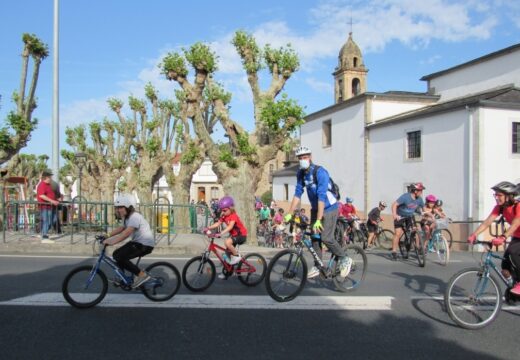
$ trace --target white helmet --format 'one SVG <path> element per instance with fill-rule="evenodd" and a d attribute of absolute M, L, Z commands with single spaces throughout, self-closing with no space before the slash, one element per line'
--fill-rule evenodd
<path fill-rule="evenodd" d="M 134 196 L 131 194 L 120 194 L 116 199 L 114 203 L 114 206 L 119 207 L 117 206 L 122 206 L 128 208 L 131 206 L 135 208 L 136 206 L 136 202 Z"/>
<path fill-rule="evenodd" d="M 305 146 L 301 146 L 297 148 L 295 154 L 297 157 L 303 155 L 311 154 L 311 150 L 307 147 Z"/>

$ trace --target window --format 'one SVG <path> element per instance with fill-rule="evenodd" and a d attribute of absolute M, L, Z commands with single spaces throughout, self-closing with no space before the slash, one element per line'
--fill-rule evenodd
<path fill-rule="evenodd" d="M 413 131 L 407 133 L 407 158 L 410 159 L 416 159 L 421 158 L 421 131 Z"/>
<path fill-rule="evenodd" d="M 219 197 L 219 188 L 217 187 L 211 187 L 211 198 L 214 199 L 218 199 Z"/>
<path fill-rule="evenodd" d="M 352 95 L 354 96 L 359 95 L 360 91 L 360 80 L 358 78 L 354 78 L 352 81 Z"/>
<path fill-rule="evenodd" d="M 322 143 L 323 147 L 330 147 L 331 145 L 331 120 L 327 120 L 323 122 L 322 127 Z"/>
<path fill-rule="evenodd" d="M 358 65 L 358 59 L 359 58 L 355 57 L 353 59 L 353 67 L 357 67 Z"/>
<path fill-rule="evenodd" d="M 520 122 L 513 122 L 512 125 L 512 153 L 515 154 L 520 154 Z"/>

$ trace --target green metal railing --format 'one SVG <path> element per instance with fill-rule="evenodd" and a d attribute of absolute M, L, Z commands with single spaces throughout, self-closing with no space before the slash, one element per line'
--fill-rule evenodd
<path fill-rule="evenodd" d="M 121 226 L 122 221 L 117 219 L 113 202 L 93 202 L 83 198 L 76 197 L 71 202 L 63 202 L 52 210 L 56 210 L 60 221 L 60 228 L 53 226 L 49 233 L 51 234 L 60 232 L 62 237 L 70 236 L 71 244 L 75 236 L 84 236 L 86 242 L 89 235 L 97 233 L 108 233 L 113 229 Z M 176 234 L 198 232 L 209 224 L 210 212 L 207 207 L 199 205 L 188 205 L 172 204 L 165 198 L 159 198 L 152 204 L 138 204 L 136 211 L 140 212 L 149 223 L 152 229 L 156 243 L 164 239 L 170 244 Z M 6 243 L 6 233 L 25 235 L 35 235 L 40 233 L 40 215 L 39 206 L 36 201 L 11 201 L 2 203 L 2 240 Z"/>

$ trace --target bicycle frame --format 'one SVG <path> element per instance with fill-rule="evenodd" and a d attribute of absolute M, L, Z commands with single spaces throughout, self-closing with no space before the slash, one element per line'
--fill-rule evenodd
<path fill-rule="evenodd" d="M 133 277 L 127 277 L 124 272 L 124 270 L 120 269 L 116 262 L 111 257 L 106 255 L 106 244 L 101 251 L 99 256 L 94 265 L 90 276 L 87 282 L 87 287 L 91 283 L 95 275 L 99 270 L 101 266 L 101 263 L 108 265 L 118 277 L 122 281 L 123 285 L 130 286 L 133 281 Z M 139 259 L 137 263 L 139 263 Z"/>
<path fill-rule="evenodd" d="M 504 277 L 502 273 L 492 259 L 497 259 L 502 261 L 503 257 L 494 253 L 490 248 L 485 255 L 484 258 L 481 262 L 481 266 L 486 279 L 488 278 L 491 271 L 489 270 L 491 269 L 497 274 L 502 281 L 506 287 L 510 287 L 510 284 L 508 284 L 508 280 Z M 484 242 L 478 242 L 481 243 L 488 244 L 490 243 Z"/>
<path fill-rule="evenodd" d="M 219 245 L 214 242 L 214 238 L 211 238 L 208 247 L 202 255 L 203 259 L 205 260 L 209 259 L 211 253 L 213 253 L 218 259 L 226 271 L 230 273 L 234 271 L 238 274 L 241 273 L 252 273 L 256 272 L 256 268 L 251 264 L 247 260 L 243 259 L 238 263 L 234 265 L 232 265 L 226 262 L 221 255 L 221 252 L 227 252 L 226 248 Z M 246 265 L 235 269 L 235 265 L 239 265 L 237 264 L 241 264 Z"/>
<path fill-rule="evenodd" d="M 319 268 L 322 273 L 328 277 L 333 263 L 336 258 L 336 255 L 332 255 L 327 265 L 324 264 L 324 263 L 312 246 L 312 241 L 311 243 L 310 236 L 314 234 L 308 232 L 304 232 L 300 240 L 296 242 L 295 246 L 297 249 L 298 256 L 301 256 L 304 248 L 302 247 L 304 246 L 307 248 L 313 257 L 314 260 L 319 264 Z"/>

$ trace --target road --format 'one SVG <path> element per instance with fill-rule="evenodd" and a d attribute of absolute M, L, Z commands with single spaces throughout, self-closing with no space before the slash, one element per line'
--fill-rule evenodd
<path fill-rule="evenodd" d="M 168 303 L 152 303 L 138 293 L 125 293 L 110 287 L 108 296 L 96 309 L 78 310 L 66 305 L 61 296 L 61 282 L 68 271 L 79 264 L 91 264 L 92 258 L 85 257 L 0 255 L 0 332 L 2 359 L 167 359 L 227 359 L 231 358 L 264 359 L 366 358 L 373 359 L 425 359 L 446 357 L 452 359 L 511 359 L 517 357 L 520 307 L 504 310 L 495 322 L 480 331 L 469 331 L 456 327 L 443 310 L 441 299 L 447 279 L 459 269 L 476 263 L 469 253 L 456 253 L 447 268 L 430 262 L 424 269 L 409 261 L 390 262 L 385 253 L 369 254 L 369 266 L 366 281 L 362 287 L 353 293 L 343 294 L 334 290 L 332 284 L 318 280 L 309 281 L 302 295 L 293 302 L 279 304 L 270 299 L 262 284 L 255 288 L 246 288 L 235 278 L 217 281 L 203 294 L 191 294 L 184 286 Z M 168 258 L 180 271 L 187 258 Z"/>

